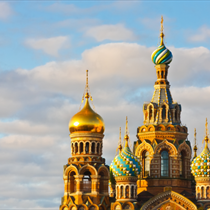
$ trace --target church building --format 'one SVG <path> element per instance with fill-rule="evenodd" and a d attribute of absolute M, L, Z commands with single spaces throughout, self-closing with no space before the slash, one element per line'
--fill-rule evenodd
<path fill-rule="evenodd" d="M 152 53 L 151 57 L 152 61 L 155 65 L 157 79 L 154 85 L 154 92 L 151 101 L 143 104 L 143 114 L 144 118 L 141 126 L 137 128 L 137 139 L 134 143 L 132 150 L 129 144 L 130 140 L 128 130 L 128 118 L 126 117 L 124 141 L 125 145 L 121 142 L 121 131 L 120 134 L 118 148 L 119 154 L 115 156 L 110 166 L 106 165 L 105 158 L 102 157 L 103 149 L 103 140 L 105 128 L 103 118 L 92 109 L 90 103 L 92 99 L 89 88 L 88 81 L 88 72 L 87 70 L 85 92 L 83 96 L 83 101 L 85 97 L 85 105 L 79 112 L 72 117 L 69 123 L 69 127 L 71 143 L 71 156 L 63 169 L 64 191 L 64 195 L 61 200 L 60 210 L 121 210 L 125 209 L 134 210 L 192 210 L 201 209 L 205 210 L 210 209 L 210 151 L 208 147 L 209 137 L 207 119 L 206 123 L 205 147 L 201 154 L 197 156 L 196 151 L 197 149 L 196 142 L 194 148 L 194 157 L 192 160 L 192 148 L 190 142 L 187 138 L 188 134 L 188 128 L 182 125 L 181 120 L 182 107 L 173 98 L 170 91 L 170 84 L 167 77 L 170 72 L 169 65 L 172 61 L 173 56 L 169 49 L 164 45 L 163 18 L 161 20 L 160 46 Z"/>

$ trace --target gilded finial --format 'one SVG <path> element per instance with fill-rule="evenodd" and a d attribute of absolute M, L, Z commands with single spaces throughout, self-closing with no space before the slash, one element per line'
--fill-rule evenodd
<path fill-rule="evenodd" d="M 160 33 L 161 31 L 160 36 L 161 40 L 160 45 L 164 45 L 163 39 L 164 37 L 163 28 L 164 30 L 163 23 L 163 16 L 161 16 L 161 28 Z"/>
<path fill-rule="evenodd" d="M 121 128 L 120 126 L 119 132 L 119 136 L 118 147 L 116 151 L 116 155 L 115 156 L 117 155 L 117 151 L 119 148 L 119 154 L 120 154 L 122 150 L 122 146 L 121 135 Z"/>
<path fill-rule="evenodd" d="M 128 127 L 128 118 L 126 115 L 126 120 L 125 133 L 124 140 L 125 138 L 125 147 L 128 147 L 129 134 Z"/>
<path fill-rule="evenodd" d="M 86 81 L 85 94 L 85 98 L 89 98 L 89 92 L 88 79 L 88 70 L 86 70 Z"/>
<path fill-rule="evenodd" d="M 208 144 L 209 140 L 208 135 L 209 135 L 208 126 L 208 122 L 206 117 L 205 130 L 206 134 L 204 139 L 205 141 L 205 148 L 208 148 Z"/>
<path fill-rule="evenodd" d="M 197 157 L 197 151 L 196 138 L 197 133 L 196 132 L 196 127 L 194 130 L 194 139 L 195 143 L 194 148 L 194 158 Z"/>

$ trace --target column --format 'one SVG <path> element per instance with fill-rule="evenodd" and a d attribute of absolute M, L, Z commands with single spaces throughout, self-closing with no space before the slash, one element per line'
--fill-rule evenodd
<path fill-rule="evenodd" d="M 129 198 L 131 198 L 131 194 L 132 186 L 130 184 L 129 189 Z"/>
<path fill-rule="evenodd" d="M 74 175 L 76 183 L 76 193 L 81 194 L 82 194 L 83 190 L 82 182 L 83 176 L 84 175 Z"/>
<path fill-rule="evenodd" d="M 80 141 L 78 144 L 78 154 L 80 154 Z"/>
<path fill-rule="evenodd" d="M 95 141 L 95 154 L 97 154 L 97 143 Z"/>

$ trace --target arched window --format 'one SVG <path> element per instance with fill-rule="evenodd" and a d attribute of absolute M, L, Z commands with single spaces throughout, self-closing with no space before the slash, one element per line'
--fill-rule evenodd
<path fill-rule="evenodd" d="M 148 177 L 150 174 L 150 161 L 149 152 L 145 150 L 142 154 L 142 159 L 143 159 L 142 163 L 143 167 L 143 177 Z"/>
<path fill-rule="evenodd" d="M 165 120 L 166 118 L 166 106 L 164 104 L 162 107 L 162 119 Z"/>
<path fill-rule="evenodd" d="M 162 70 L 161 72 L 161 78 L 165 77 L 164 76 L 164 72 Z"/>
<path fill-rule="evenodd" d="M 135 195 L 134 190 L 134 186 L 131 186 L 131 198 L 134 198 L 134 193 Z"/>
<path fill-rule="evenodd" d="M 72 142 L 72 153 L 74 153 L 74 146 Z"/>
<path fill-rule="evenodd" d="M 204 197 L 204 187 L 201 187 L 201 199 L 205 198 Z"/>
<path fill-rule="evenodd" d="M 86 142 L 85 151 L 87 153 L 89 153 L 89 142 Z"/>
<path fill-rule="evenodd" d="M 175 119 L 177 122 L 178 118 L 178 106 L 176 106 L 175 111 Z"/>
<path fill-rule="evenodd" d="M 80 153 L 84 152 L 83 151 L 83 142 L 80 142 Z"/>
<path fill-rule="evenodd" d="M 124 197 L 123 196 L 123 186 L 121 186 L 120 189 L 120 198 Z"/>
<path fill-rule="evenodd" d="M 168 177 L 169 175 L 169 157 L 168 152 L 164 150 L 164 151 L 161 152 L 161 176 L 164 177 Z"/>
<path fill-rule="evenodd" d="M 79 152 L 78 151 L 78 143 L 75 143 L 75 153 Z"/>
<path fill-rule="evenodd" d="M 91 148 L 92 153 L 95 153 L 95 142 L 93 142 Z"/>
<path fill-rule="evenodd" d="M 180 177 L 185 177 L 185 158 L 186 154 L 185 151 L 183 151 L 179 154 L 181 155 L 180 162 Z"/>
<path fill-rule="evenodd" d="M 83 188 L 83 192 L 88 193 L 92 192 L 91 191 L 91 174 L 89 170 L 85 171 L 85 172 L 83 176 L 83 183 L 82 184 Z"/>
<path fill-rule="evenodd" d="M 97 152 L 98 156 L 99 154 L 100 150 L 99 152 L 100 146 L 99 142 L 97 145 Z"/>
<path fill-rule="evenodd" d="M 74 176 L 75 175 L 77 174 L 73 171 L 69 174 L 70 182 L 70 193 L 76 192 L 76 182 Z"/>
<path fill-rule="evenodd" d="M 152 120 L 152 106 L 150 106 L 149 109 L 149 120 Z"/>
<path fill-rule="evenodd" d="M 102 177 L 101 178 L 99 186 L 99 193 L 102 194 L 104 193 L 105 189 L 103 188 L 105 188 L 103 180 L 104 174 L 105 173 L 101 172 L 98 174 Z"/>
<path fill-rule="evenodd" d="M 129 198 L 129 186 L 126 186 L 125 191 L 125 196 L 126 194 L 125 198 Z"/>

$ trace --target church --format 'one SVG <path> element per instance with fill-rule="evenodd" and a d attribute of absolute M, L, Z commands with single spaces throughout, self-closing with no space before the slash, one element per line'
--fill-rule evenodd
<path fill-rule="evenodd" d="M 143 104 L 143 114 L 144 118 L 141 126 L 137 128 L 137 139 L 134 143 L 133 148 L 130 148 L 130 143 L 128 128 L 128 119 L 126 116 L 125 125 L 126 131 L 122 142 L 121 137 L 121 129 L 118 144 L 118 153 L 113 160 L 110 166 L 106 165 L 106 160 L 102 155 L 105 125 L 102 117 L 93 110 L 90 104 L 91 98 L 88 81 L 88 71 L 86 71 L 86 82 L 85 93 L 83 97 L 85 101 L 84 107 L 72 117 L 69 123 L 69 127 L 71 143 L 71 156 L 68 160 L 67 164 L 63 166 L 64 195 L 61 199 L 61 204 L 59 210 L 121 210 L 125 209 L 132 210 L 192 210 L 201 209 L 205 210 L 210 209 L 210 151 L 208 147 L 209 137 L 207 119 L 206 122 L 205 147 L 201 154 L 197 155 L 196 136 L 196 130 L 194 135 L 195 139 L 194 152 L 192 155 L 192 147 L 190 141 L 187 140 L 188 132 L 188 128 L 181 123 L 181 114 L 182 110 L 181 105 L 174 100 L 170 92 L 170 84 L 167 78 L 169 71 L 169 65 L 172 61 L 173 56 L 169 49 L 164 45 L 163 18 L 161 20 L 160 46 L 152 53 L 151 57 L 152 61 L 155 65 L 157 79 L 154 85 L 154 92 L 151 101 Z"/>

